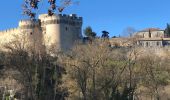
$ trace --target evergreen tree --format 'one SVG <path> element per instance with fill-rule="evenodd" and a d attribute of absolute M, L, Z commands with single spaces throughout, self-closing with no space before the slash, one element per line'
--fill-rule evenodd
<path fill-rule="evenodd" d="M 109 32 L 108 32 L 104 30 L 103 32 L 102 30 L 102 36 L 100 37 L 105 38 L 109 38 Z"/>
<path fill-rule="evenodd" d="M 93 31 L 91 27 L 89 26 L 84 29 L 84 33 L 87 37 L 91 38 L 95 38 L 96 37 L 96 33 L 94 32 Z"/>
<path fill-rule="evenodd" d="M 165 33 L 166 37 L 170 37 L 170 26 L 167 22 L 167 28 L 166 26 Z"/>

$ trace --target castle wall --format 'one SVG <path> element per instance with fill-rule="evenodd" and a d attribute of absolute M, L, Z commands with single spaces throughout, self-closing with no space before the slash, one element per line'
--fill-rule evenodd
<path fill-rule="evenodd" d="M 0 32 L 0 45 L 1 43 L 0 47 L 1 49 L 8 43 L 12 42 L 14 40 L 14 36 L 20 33 L 20 30 L 17 28 L 13 28 L 15 29 L 11 29 L 3 31 Z"/>
<path fill-rule="evenodd" d="M 38 21 L 25 20 L 21 20 L 19 23 L 19 26 L 16 28 L 3 31 L 0 32 L 0 44 L 1 50 L 6 50 L 5 47 L 8 46 L 15 46 L 15 48 L 20 48 L 24 49 L 29 48 L 34 46 L 36 50 L 39 50 L 41 48 L 42 40 L 42 33 L 40 28 L 39 25 Z"/>

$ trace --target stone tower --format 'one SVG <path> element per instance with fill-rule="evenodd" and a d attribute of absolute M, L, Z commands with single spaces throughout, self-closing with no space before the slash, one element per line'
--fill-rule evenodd
<path fill-rule="evenodd" d="M 44 44 L 45 42 L 46 47 L 53 46 L 57 48 L 55 49 L 62 50 L 66 50 L 72 47 L 75 42 L 80 39 L 81 39 L 82 35 L 82 17 L 78 17 L 74 14 L 68 15 L 57 14 L 59 15 L 48 16 L 47 14 L 43 14 L 39 16 L 39 20 L 41 21 L 41 26 L 44 39 Z"/>
<path fill-rule="evenodd" d="M 19 29 L 21 34 L 25 35 L 26 38 L 27 36 L 27 41 L 29 41 L 28 43 L 30 44 L 28 45 L 32 47 L 32 49 L 36 49 L 38 52 L 38 50 L 42 50 L 43 49 L 42 46 L 43 35 L 42 34 L 42 30 L 40 26 L 40 24 L 38 20 L 22 20 L 19 22 L 19 26 L 18 29 Z"/>

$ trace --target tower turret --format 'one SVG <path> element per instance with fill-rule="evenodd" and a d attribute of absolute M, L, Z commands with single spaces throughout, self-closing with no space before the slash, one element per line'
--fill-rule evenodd
<path fill-rule="evenodd" d="M 29 47 L 30 46 L 36 49 L 37 50 L 41 50 L 42 48 L 42 40 L 43 36 L 42 35 L 42 31 L 40 26 L 40 22 L 37 20 L 21 20 L 19 23 L 19 27 L 18 27 L 22 35 L 26 37 L 29 43 Z"/>

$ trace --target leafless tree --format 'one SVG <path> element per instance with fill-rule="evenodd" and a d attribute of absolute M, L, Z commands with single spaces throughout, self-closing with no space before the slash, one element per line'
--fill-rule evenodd
<path fill-rule="evenodd" d="M 132 37 L 133 35 L 136 31 L 136 29 L 132 27 L 128 27 L 124 29 L 122 33 L 123 36 L 128 37 Z"/>
<path fill-rule="evenodd" d="M 64 9 L 71 5 L 75 4 L 79 4 L 79 3 L 78 1 L 68 0 L 61 0 L 60 2 L 56 2 L 59 0 L 48 0 L 48 2 L 50 5 L 49 9 L 48 10 L 48 15 L 51 16 L 53 15 L 56 9 L 57 9 L 59 13 L 62 13 Z M 23 14 L 29 16 L 33 21 L 36 17 L 36 14 L 38 13 L 35 11 L 39 9 L 39 3 L 43 1 L 41 0 L 25 0 L 23 6 Z"/>
<path fill-rule="evenodd" d="M 33 46 L 37 46 L 32 44 L 29 40 L 29 37 L 24 34 L 22 35 L 18 35 L 14 36 L 14 38 L 11 42 L 6 44 L 4 47 L 6 52 L 4 62 L 5 66 L 8 66 L 8 68 L 13 68 L 11 69 L 16 70 L 21 74 L 16 76 L 15 76 L 18 82 L 22 84 L 24 86 L 25 90 L 26 99 L 37 100 L 48 100 L 46 99 L 55 100 L 62 100 L 68 95 L 67 90 L 67 89 L 61 86 L 62 82 L 61 77 L 62 79 L 62 76 L 65 72 L 64 68 L 58 65 L 57 62 L 58 58 L 57 54 L 52 56 L 49 54 L 43 51 L 44 52 L 37 52 L 36 48 Z"/>
<path fill-rule="evenodd" d="M 155 99 L 157 100 L 161 100 L 162 96 L 161 98 L 162 91 L 164 86 L 168 85 L 169 81 L 168 83 L 169 77 L 168 78 L 169 74 L 169 67 L 168 69 L 169 64 L 165 61 L 163 60 L 159 57 L 153 54 L 151 55 L 145 56 L 144 58 L 140 59 L 140 61 L 141 67 L 140 67 L 143 85 L 149 92 L 148 95 L 149 95 Z"/>

